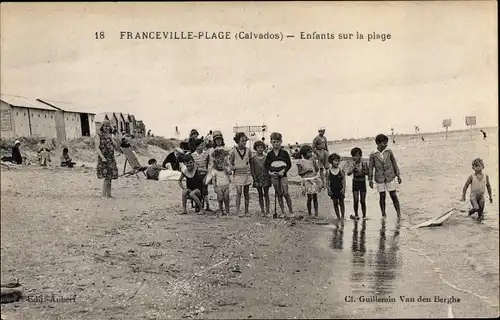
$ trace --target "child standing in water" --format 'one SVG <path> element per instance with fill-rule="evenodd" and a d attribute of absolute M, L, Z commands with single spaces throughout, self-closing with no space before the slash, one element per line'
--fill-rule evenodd
<path fill-rule="evenodd" d="M 236 199 L 236 213 L 240 216 L 240 211 L 241 197 L 243 192 L 245 203 L 245 208 L 244 215 L 248 214 L 250 196 L 249 195 L 249 190 L 252 180 L 250 160 L 252 157 L 251 150 L 245 146 L 248 139 L 243 131 L 235 134 L 234 140 L 237 146 L 233 148 L 229 159 L 233 172 L 233 183 L 236 187 L 237 192 Z"/>
<path fill-rule="evenodd" d="M 466 182 L 463 189 L 462 197 L 462 201 L 466 201 L 466 192 L 470 184 L 471 187 L 470 200 L 473 208 L 469 212 L 469 216 L 477 212 L 479 221 L 483 219 L 483 214 L 485 206 L 485 196 L 484 198 L 485 189 L 487 189 L 489 197 L 490 203 L 492 203 L 492 193 L 488 175 L 487 175 L 482 172 L 484 168 L 484 163 L 482 159 L 478 158 L 472 162 L 472 169 L 474 170 L 474 174 L 469 177 Z"/>
<path fill-rule="evenodd" d="M 328 157 L 328 161 L 331 165 L 328 174 L 328 194 L 333 201 L 334 209 L 337 219 L 341 219 L 344 220 L 345 212 L 344 200 L 345 196 L 346 182 L 344 170 L 339 167 L 341 158 L 338 154 L 334 153 Z M 340 208 L 340 215 L 339 212 L 339 206 Z"/>
<path fill-rule="evenodd" d="M 398 185 L 402 183 L 399 168 L 393 153 L 390 149 L 386 149 L 389 141 L 388 137 L 382 134 L 376 136 L 375 141 L 377 145 L 377 149 L 370 154 L 369 163 L 369 172 L 368 179 L 370 188 L 373 188 L 373 178 L 375 175 L 375 180 L 380 197 L 379 202 L 382 213 L 382 217 L 386 218 L 386 206 L 385 201 L 386 195 L 386 191 L 388 191 L 393 202 L 398 218 L 400 218 L 400 206 L 396 191 L 396 185 L 395 178 L 397 178 Z"/>
<path fill-rule="evenodd" d="M 266 160 L 266 167 L 271 176 L 271 182 L 274 188 L 277 199 L 281 209 L 282 214 L 285 215 L 283 197 L 285 198 L 289 209 L 289 213 L 293 218 L 295 217 L 292 208 L 292 202 L 288 190 L 288 184 L 287 173 L 291 167 L 291 160 L 289 154 L 281 147 L 282 141 L 282 133 L 275 132 L 270 135 L 272 149 L 267 153 Z M 277 214 L 275 213 L 272 218 L 277 218 Z"/>
<path fill-rule="evenodd" d="M 362 150 L 356 147 L 351 150 L 351 154 L 354 161 L 353 166 L 347 173 L 348 176 L 353 175 L 352 181 L 353 203 L 355 215 L 351 215 L 350 218 L 357 220 L 359 219 L 358 212 L 358 204 L 360 201 L 363 217 L 363 219 L 366 219 L 366 194 L 367 190 L 366 185 L 366 177 L 369 173 L 369 168 L 366 162 L 362 162 Z"/>
<path fill-rule="evenodd" d="M 252 186 L 257 189 L 259 196 L 259 203 L 261 210 L 262 215 L 265 216 L 269 214 L 269 208 L 270 204 L 269 195 L 269 189 L 271 185 L 271 178 L 267 169 L 265 165 L 266 160 L 266 156 L 264 153 L 266 146 L 263 141 L 256 141 L 253 147 L 257 154 L 251 159 L 252 176 L 254 181 Z"/>
<path fill-rule="evenodd" d="M 303 145 L 300 150 L 300 154 L 302 158 L 297 162 L 298 173 L 302 180 L 301 184 L 302 188 L 302 192 L 304 195 L 307 194 L 307 205 L 308 215 L 311 216 L 311 202 L 314 206 L 315 217 L 318 217 L 318 202 L 317 195 L 320 191 L 322 187 L 322 179 L 318 176 L 319 166 L 317 162 L 313 157 L 313 151 L 312 147 L 308 145 Z"/>

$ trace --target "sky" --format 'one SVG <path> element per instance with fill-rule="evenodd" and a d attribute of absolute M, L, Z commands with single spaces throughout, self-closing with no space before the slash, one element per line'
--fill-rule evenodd
<path fill-rule="evenodd" d="M 203 135 L 210 130 L 221 130 L 228 140 L 233 134 L 233 126 L 267 125 L 270 131 L 282 132 L 285 143 L 313 141 L 319 127 L 325 127 L 328 139 L 360 138 L 389 132 L 392 126 L 395 133 L 412 133 L 417 125 L 421 132 L 442 131 L 442 119 L 452 119 L 452 130 L 466 128 L 464 116 L 476 116 L 478 126 L 498 126 L 498 92 L 497 1 L 455 2 L 386 2 L 194 3 L 1 3 L 1 20 L 0 91 L 4 94 L 71 102 L 97 113 L 114 111 L 133 114 L 157 135 L 173 137 L 176 125 L 184 138 L 193 127 Z M 230 40 L 120 40 L 120 31 L 184 31 L 231 32 Z M 282 33 L 296 36 L 282 40 L 235 40 L 235 34 L 241 31 L 260 33 Z M 300 32 L 334 33 L 334 40 L 300 40 Z M 367 41 L 367 33 L 391 34 L 391 40 Z M 338 39 L 338 33 L 353 33 L 353 39 Z M 96 39 L 95 32 L 105 32 L 105 39 Z M 364 34 L 364 39 L 357 39 L 356 32 Z"/>

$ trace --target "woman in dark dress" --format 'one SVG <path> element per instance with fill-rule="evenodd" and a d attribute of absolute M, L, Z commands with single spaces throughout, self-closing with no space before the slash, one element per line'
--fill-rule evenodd
<path fill-rule="evenodd" d="M 102 196 L 111 198 L 111 182 L 118 178 L 118 171 L 114 153 L 114 150 L 117 149 L 118 145 L 114 139 L 111 132 L 111 123 L 107 120 L 103 120 L 100 130 L 95 139 L 95 145 L 98 156 L 97 171 L 97 176 L 99 179 L 103 179 L 103 185 Z"/>

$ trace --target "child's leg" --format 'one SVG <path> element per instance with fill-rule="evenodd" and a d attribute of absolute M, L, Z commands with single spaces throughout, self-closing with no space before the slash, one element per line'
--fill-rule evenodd
<path fill-rule="evenodd" d="M 397 212 L 397 216 L 400 217 L 400 206 L 396 191 L 390 191 L 389 193 L 396 211 Z"/>
<path fill-rule="evenodd" d="M 289 210 L 289 214 L 292 215 L 293 215 L 292 202 L 291 198 L 289 194 L 288 185 L 288 179 L 286 178 L 282 178 L 281 181 L 281 183 L 283 194 L 287 203 L 288 208 Z"/>
<path fill-rule="evenodd" d="M 366 218 L 366 191 L 361 191 L 360 194 L 360 200 L 361 206 L 363 217 L 364 218 Z"/>
<path fill-rule="evenodd" d="M 472 207 L 473 208 L 469 211 L 469 215 L 473 215 L 472 214 L 479 211 L 480 209 L 479 203 L 477 199 L 478 198 L 473 195 L 471 195 L 471 200 L 470 200 Z"/>
<path fill-rule="evenodd" d="M 192 200 L 193 199 L 200 210 L 200 214 L 204 214 L 205 213 L 202 205 L 200 199 L 202 196 L 201 191 L 197 189 L 193 191 L 189 194 L 189 196 Z"/>
<path fill-rule="evenodd" d="M 380 192 L 379 194 L 380 198 L 379 199 L 379 203 L 383 218 L 384 217 L 386 216 L 386 206 L 385 202 L 386 194 L 385 192 Z"/>
<path fill-rule="evenodd" d="M 314 195 L 310 194 L 307 194 L 307 205 L 308 215 L 310 216 L 312 214 L 311 210 L 312 196 Z"/>
<path fill-rule="evenodd" d="M 185 188 L 182 192 L 182 200 L 183 214 L 186 214 L 187 212 L 186 203 L 187 205 L 187 199 L 190 192 L 190 190 L 186 189 Z"/>
<path fill-rule="evenodd" d="M 341 215 L 341 218 L 344 219 L 345 217 L 345 211 L 344 198 L 340 198 L 342 199 L 339 199 L 339 203 Z"/>
<path fill-rule="evenodd" d="M 483 216 L 485 205 L 485 200 L 484 196 L 481 196 L 478 201 L 479 208 L 478 213 L 478 218 L 481 219 L 483 218 Z"/>
<path fill-rule="evenodd" d="M 334 211 L 337 218 L 338 219 L 340 220 L 339 203 L 338 199 L 333 199 L 333 201 Z"/>
<path fill-rule="evenodd" d="M 356 217 L 358 217 L 358 209 L 359 195 L 359 191 L 353 191 L 353 206 L 354 212 Z"/>
<path fill-rule="evenodd" d="M 226 213 L 227 214 L 229 215 L 230 213 L 230 201 L 229 186 L 227 186 L 226 189 L 223 190 L 223 195 L 225 207 Z"/>
<path fill-rule="evenodd" d="M 283 201 L 282 188 L 281 188 L 279 179 L 272 179 L 272 183 L 275 191 L 275 197 L 277 198 L 281 211 L 282 214 L 284 214 L 284 205 Z"/>
<path fill-rule="evenodd" d="M 313 194 L 312 196 L 314 208 L 315 214 L 315 216 L 318 216 L 318 203 L 317 194 Z"/>
<path fill-rule="evenodd" d="M 242 186 L 238 185 L 239 186 L 236 186 L 237 195 L 236 196 L 236 214 L 238 215 L 240 212 L 240 208 L 242 192 Z"/>
<path fill-rule="evenodd" d="M 263 213 L 264 215 L 264 195 L 263 191 L 264 192 L 262 187 L 257 187 L 258 194 L 259 198 L 259 203 L 262 215 Z"/>
<path fill-rule="evenodd" d="M 265 206 L 265 210 L 266 214 L 269 214 L 270 203 L 269 194 L 269 187 L 265 187 L 263 188 L 264 194 Z"/>
<path fill-rule="evenodd" d="M 249 205 L 250 197 L 249 193 L 250 185 L 245 185 L 243 188 L 244 197 L 245 203 L 245 214 L 248 214 L 249 210 Z"/>

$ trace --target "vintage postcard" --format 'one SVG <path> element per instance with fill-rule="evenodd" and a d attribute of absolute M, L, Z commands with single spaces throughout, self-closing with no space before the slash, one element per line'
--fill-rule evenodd
<path fill-rule="evenodd" d="M 1 218 L 1 319 L 161 319 L 440 318 L 499 317 L 498 104 L 498 39 L 497 1 L 438 1 L 304 2 L 46 3 L 5 3 L 0 4 Z"/>

